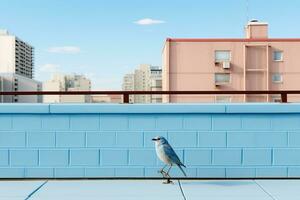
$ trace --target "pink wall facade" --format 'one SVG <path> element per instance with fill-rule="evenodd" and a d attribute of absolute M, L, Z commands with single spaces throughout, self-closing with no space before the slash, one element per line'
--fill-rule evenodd
<path fill-rule="evenodd" d="M 163 89 L 176 91 L 185 90 L 280 90 L 295 90 L 300 88 L 300 39 L 266 39 L 262 40 L 258 39 L 190 39 L 168 39 L 165 44 L 163 55 L 164 80 Z M 170 99 L 164 98 L 164 102 L 216 102 L 216 96 L 172 96 Z M 237 96 L 231 96 L 231 102 L 258 101 L 273 101 L 276 96 L 258 95 L 247 96 L 243 95 Z M 230 69 L 223 69 L 223 67 L 215 63 L 215 51 L 226 50 L 230 51 Z M 230 73 L 230 83 L 219 86 L 215 86 L 215 73 Z M 283 59 L 279 61 L 274 61 L 273 57 L 274 51 L 281 51 Z M 282 78 L 282 82 L 272 82 L 272 76 L 278 72 Z M 294 96 L 289 96 L 289 101 L 299 101 L 300 97 Z"/>

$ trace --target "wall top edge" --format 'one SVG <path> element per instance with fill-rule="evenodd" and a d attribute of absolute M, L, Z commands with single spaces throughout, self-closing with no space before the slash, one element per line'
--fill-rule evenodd
<path fill-rule="evenodd" d="M 66 114 L 70 113 L 77 114 L 91 113 L 98 114 L 150 114 L 154 113 L 163 114 L 179 114 L 216 113 L 300 113 L 300 103 L 289 103 L 285 104 L 277 103 L 237 103 L 235 104 L 231 103 L 225 104 L 209 103 L 187 104 L 32 104 L 10 103 L 2 103 L 0 106 L 0 114 L 7 114 L 43 114 L 51 113 L 54 114 Z"/>

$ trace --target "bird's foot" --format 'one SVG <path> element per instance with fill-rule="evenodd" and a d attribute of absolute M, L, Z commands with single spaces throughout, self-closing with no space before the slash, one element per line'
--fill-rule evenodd
<path fill-rule="evenodd" d="M 173 184 L 173 180 L 172 182 L 169 178 L 167 180 L 162 183 L 164 184 Z"/>

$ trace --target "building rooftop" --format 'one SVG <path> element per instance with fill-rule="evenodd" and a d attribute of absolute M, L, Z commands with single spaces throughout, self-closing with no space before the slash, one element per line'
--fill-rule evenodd
<path fill-rule="evenodd" d="M 300 42 L 300 38 L 250 38 L 252 39 L 244 38 L 168 38 L 167 37 L 166 42 Z"/>
<path fill-rule="evenodd" d="M 174 180 L 174 184 L 162 184 L 162 180 L 52 180 L 48 181 L 42 180 L 32 180 L 30 181 L 0 181 L 0 199 L 11 200 L 23 199 L 30 200 L 83 200 L 87 199 L 92 200 L 100 199 L 111 200 L 127 199 L 134 200 L 145 200 L 162 199 L 166 200 L 183 199 L 178 183 Z M 224 200 L 275 200 L 282 200 L 297 199 L 299 195 L 300 180 L 193 180 L 195 181 L 182 180 L 181 183 L 184 194 L 187 199 Z"/>

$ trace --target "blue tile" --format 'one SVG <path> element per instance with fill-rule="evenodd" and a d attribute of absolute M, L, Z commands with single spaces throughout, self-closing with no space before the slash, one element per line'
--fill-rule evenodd
<path fill-rule="evenodd" d="M 70 128 L 70 120 L 68 115 L 60 115 L 50 114 L 52 115 L 47 115 L 42 117 L 42 129 L 47 130 L 69 130 Z"/>
<path fill-rule="evenodd" d="M 26 139 L 25 132 L 0 132 L 0 147 L 10 147 L 8 148 L 15 147 L 25 147 L 25 143 Z"/>
<path fill-rule="evenodd" d="M 48 150 L 40 150 L 39 157 L 39 161 L 41 166 L 64 166 L 68 165 L 69 161 L 69 154 L 68 150 L 64 150 L 50 149 Z"/>
<path fill-rule="evenodd" d="M 133 168 L 116 168 L 115 171 L 117 177 L 131 177 L 129 178 L 138 177 L 143 177 L 144 175 L 144 169 L 142 168 L 135 168 L 131 167 Z"/>
<path fill-rule="evenodd" d="M 84 147 L 85 145 L 85 133 L 83 132 L 57 132 L 56 135 L 56 146 L 59 147 Z"/>
<path fill-rule="evenodd" d="M 77 149 L 75 150 L 70 150 L 70 164 L 76 166 L 76 165 L 81 166 L 89 166 L 98 165 L 99 163 L 99 150 L 89 149 Z"/>
<path fill-rule="evenodd" d="M 255 168 L 226 168 L 226 177 L 229 178 L 251 178 L 255 177 Z"/>
<path fill-rule="evenodd" d="M 135 132 L 131 131 L 133 132 L 117 132 L 116 137 L 116 145 L 120 147 L 142 147 L 143 145 L 143 132 Z"/>
<path fill-rule="evenodd" d="M 254 114 L 250 115 L 243 115 L 242 118 L 242 129 L 245 130 L 267 130 L 271 129 L 271 119 L 270 121 L 271 116 L 269 115 L 261 115 Z"/>
<path fill-rule="evenodd" d="M 138 165 L 155 166 L 156 164 L 156 153 L 154 149 L 152 150 L 138 149 L 140 150 L 129 150 L 129 164 L 132 165 Z"/>
<path fill-rule="evenodd" d="M 179 115 L 175 115 L 174 114 L 170 115 L 159 115 L 156 119 L 156 128 L 160 130 L 179 130 L 183 128 L 183 117 Z"/>
<path fill-rule="evenodd" d="M 9 154 L 8 150 L 0 150 L 0 166 L 4 166 L 9 164 Z"/>
<path fill-rule="evenodd" d="M 130 115 L 129 118 L 129 129 L 132 130 L 155 130 L 155 117 L 151 115 L 143 115 L 139 114 L 137 115 Z"/>
<path fill-rule="evenodd" d="M 183 123 L 184 129 L 189 130 L 211 130 L 212 126 L 212 122 L 211 115 L 203 114 L 197 114 L 199 115 L 193 114 L 195 115 L 184 115 Z"/>
<path fill-rule="evenodd" d="M 10 164 L 13 166 L 34 166 L 38 165 L 38 151 L 36 150 L 31 150 L 21 149 L 19 150 L 10 150 Z"/>
<path fill-rule="evenodd" d="M 272 128 L 275 130 L 283 130 L 285 131 L 290 130 L 294 131 L 295 130 L 300 130 L 300 114 L 283 114 L 279 115 L 273 115 L 272 120 Z"/>
<path fill-rule="evenodd" d="M 85 176 L 89 178 L 102 177 L 115 177 L 115 173 L 113 168 L 86 168 L 85 171 Z"/>
<path fill-rule="evenodd" d="M 173 166 L 169 173 L 171 177 L 185 177 L 181 170 L 176 166 Z M 197 175 L 197 169 L 195 168 L 189 168 L 191 167 L 186 168 L 182 167 L 183 171 L 186 173 L 187 177 L 196 177 Z"/>
<path fill-rule="evenodd" d="M 198 168 L 197 171 L 197 177 L 202 178 L 224 178 L 226 177 L 225 168 Z"/>
<path fill-rule="evenodd" d="M 116 136 L 115 132 L 87 132 L 87 147 L 112 147 L 116 145 Z"/>
<path fill-rule="evenodd" d="M 272 178 L 283 177 L 287 177 L 288 174 L 287 173 L 288 171 L 286 167 L 266 167 L 262 168 L 257 168 L 256 171 L 256 177 L 263 178 Z"/>
<path fill-rule="evenodd" d="M 9 167 L 11 168 L 0 168 L 0 178 L 24 178 L 24 168 L 13 168 Z"/>
<path fill-rule="evenodd" d="M 226 132 L 208 132 L 210 133 L 204 132 L 199 132 L 198 135 L 198 146 L 201 147 L 226 147 Z"/>
<path fill-rule="evenodd" d="M 11 115 L 7 115 L 1 114 L 0 117 L 0 130 L 11 130 L 12 128 L 12 119 Z"/>
<path fill-rule="evenodd" d="M 212 160 L 211 154 L 212 156 L 212 151 L 207 149 L 199 149 L 195 150 L 189 149 L 185 149 L 184 152 L 185 163 L 187 166 L 196 165 L 210 165 Z"/>
<path fill-rule="evenodd" d="M 257 131 L 253 132 L 228 132 L 227 135 L 227 146 L 230 147 L 286 147 L 287 145 L 287 133 L 283 132 L 262 132 Z"/>
<path fill-rule="evenodd" d="M 288 149 L 274 149 L 273 152 L 273 164 L 276 165 L 284 165 L 282 166 L 291 165 L 300 165 L 300 149 L 296 148 L 290 148 Z"/>
<path fill-rule="evenodd" d="M 290 132 L 289 134 L 288 141 L 289 139 L 288 144 L 290 147 L 300 147 L 300 131 L 296 132 Z"/>
<path fill-rule="evenodd" d="M 271 165 L 272 159 L 272 154 L 271 149 L 244 149 L 243 152 L 243 165 Z"/>
<path fill-rule="evenodd" d="M 85 176 L 85 172 L 84 168 L 56 168 L 55 171 L 55 177 L 58 178 L 80 178 Z"/>
<path fill-rule="evenodd" d="M 39 115 L 27 115 L 21 114 L 23 115 L 17 115 L 13 116 L 13 129 L 18 130 L 24 130 L 22 131 L 29 130 L 40 130 L 41 128 L 41 116 Z"/>
<path fill-rule="evenodd" d="M 25 177 L 30 178 L 53 178 L 54 176 L 54 169 L 52 168 L 26 168 L 25 171 Z"/>
<path fill-rule="evenodd" d="M 55 133 L 53 132 L 28 132 L 27 135 L 27 146 L 30 147 L 41 147 L 39 148 L 46 147 L 54 147 L 55 145 Z"/>
<path fill-rule="evenodd" d="M 144 134 L 144 146 L 146 147 L 150 147 L 154 148 L 155 146 L 154 142 L 151 140 L 155 137 L 160 136 L 167 138 L 165 139 L 169 138 L 167 136 L 167 131 L 145 131 Z"/>
<path fill-rule="evenodd" d="M 241 165 L 241 158 L 242 154 L 240 149 L 214 149 L 213 152 L 213 164 L 216 165 Z"/>
<path fill-rule="evenodd" d="M 72 130 L 99 130 L 100 120 L 99 115 L 91 114 L 89 115 L 71 115 L 70 120 L 70 125 Z"/>
<path fill-rule="evenodd" d="M 183 131 L 185 132 L 169 132 L 168 135 L 170 145 L 174 147 L 196 147 L 197 145 L 197 132 Z"/>
<path fill-rule="evenodd" d="M 103 130 L 111 130 L 115 131 L 120 130 L 128 130 L 128 116 L 124 115 L 108 115 L 110 114 L 104 115 L 105 114 L 101 115 L 100 116 L 100 129 Z"/>
<path fill-rule="evenodd" d="M 127 165 L 128 163 L 128 152 L 127 150 L 109 149 L 104 149 L 100 151 L 100 164 L 104 166 L 113 165 Z"/>
<path fill-rule="evenodd" d="M 239 115 L 217 114 L 218 115 L 213 115 L 213 130 L 237 130 L 241 129 L 241 116 Z"/>
<path fill-rule="evenodd" d="M 299 178 L 300 176 L 300 167 L 296 166 L 297 167 L 288 167 L 288 177 L 294 177 Z"/>

